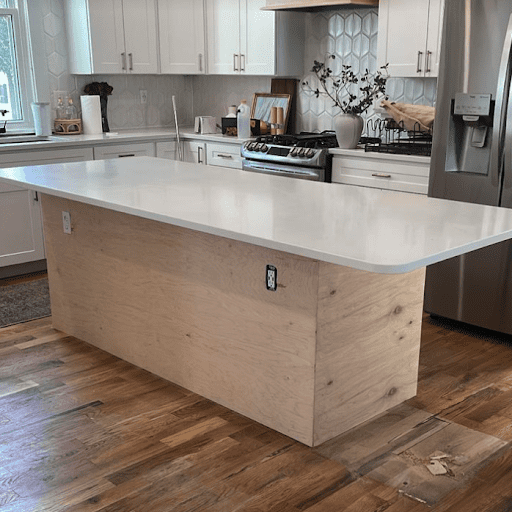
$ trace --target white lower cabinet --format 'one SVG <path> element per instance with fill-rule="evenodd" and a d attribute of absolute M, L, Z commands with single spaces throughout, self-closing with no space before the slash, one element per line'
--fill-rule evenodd
<path fill-rule="evenodd" d="M 206 143 L 192 140 L 185 140 L 181 142 L 183 150 L 183 161 L 187 162 L 205 164 L 207 163 L 206 156 Z"/>
<path fill-rule="evenodd" d="M 0 216 L 2 220 L 0 230 L 0 267 L 28 263 L 45 259 L 42 225 L 41 208 L 38 194 L 33 191 L 16 186 L 0 183 Z M 77 148 L 60 150 L 19 152 L 13 153 L 2 153 L 0 167 L 8 167 L 56 163 L 76 161 L 93 160 L 93 148 Z"/>
<path fill-rule="evenodd" d="M 174 160 L 178 160 L 177 146 L 175 141 L 167 141 L 163 142 L 156 142 L 156 157 L 159 158 Z"/>
<path fill-rule="evenodd" d="M 197 163 L 206 164 L 206 144 L 202 142 L 183 140 L 180 142 L 183 155 L 183 161 L 193 163 Z M 174 141 L 168 141 L 164 142 L 156 142 L 156 157 L 173 160 L 179 160 L 178 147 L 177 143 Z"/>
<path fill-rule="evenodd" d="M 94 147 L 94 159 L 97 160 L 138 156 L 155 156 L 155 143 L 133 143 L 131 144 L 124 144 L 108 146 L 100 146 Z"/>
<path fill-rule="evenodd" d="M 335 155 L 333 159 L 332 182 L 337 183 L 389 190 L 417 193 L 426 195 L 428 190 L 430 163 L 430 158 L 426 157 L 370 154 L 362 152 L 358 155 L 355 151 L 353 155 Z"/>
<path fill-rule="evenodd" d="M 203 142 L 184 140 L 180 141 L 183 155 L 183 161 L 188 162 L 206 164 L 206 144 Z M 178 149 L 177 143 L 174 141 L 156 142 L 156 156 L 159 158 L 163 158 L 173 160 L 179 160 Z"/>
<path fill-rule="evenodd" d="M 208 165 L 225 167 L 229 168 L 242 169 L 241 145 L 233 144 L 213 144 L 207 143 L 207 159 Z"/>

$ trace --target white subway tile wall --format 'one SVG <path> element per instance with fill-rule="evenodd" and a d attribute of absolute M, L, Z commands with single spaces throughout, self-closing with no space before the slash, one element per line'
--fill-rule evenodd
<path fill-rule="evenodd" d="M 244 97 L 250 103 L 255 92 L 270 92 L 271 77 L 153 75 L 102 75 L 86 76 L 68 74 L 67 47 L 63 8 L 65 0 L 37 0 L 43 2 L 46 53 L 48 61 L 50 91 L 68 91 L 79 110 L 83 86 L 93 81 L 107 82 L 115 88 L 108 102 L 109 123 L 111 130 L 145 127 L 173 126 L 172 95 L 176 95 L 179 121 L 183 126 L 192 124 L 195 115 L 211 115 L 217 117 L 217 121 L 226 114 L 229 105 L 238 104 Z M 306 36 L 305 69 L 311 69 L 314 60 L 323 60 L 328 51 L 337 56 L 333 64 L 334 73 L 339 72 L 342 64 L 350 64 L 354 72 L 362 73 L 367 67 L 373 74 L 376 70 L 378 18 L 378 8 L 351 7 L 306 14 Z M 340 112 L 328 98 L 318 97 L 299 86 L 297 105 L 297 129 L 305 131 L 333 130 L 334 117 Z M 387 85 L 387 93 L 391 100 L 412 103 L 431 105 L 435 104 L 437 82 L 435 78 L 390 78 Z M 144 105 L 140 104 L 140 89 L 148 90 L 148 102 Z M 365 122 L 377 118 L 372 110 L 365 116 Z M 314 75 L 310 73 L 299 79 L 313 82 Z"/>

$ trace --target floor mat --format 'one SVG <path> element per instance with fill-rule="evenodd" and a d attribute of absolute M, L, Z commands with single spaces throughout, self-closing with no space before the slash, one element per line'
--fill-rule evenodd
<path fill-rule="evenodd" d="M 4 327 L 37 319 L 50 316 L 51 314 L 48 281 L 47 277 L 34 280 L 0 287 L 0 327 Z"/>

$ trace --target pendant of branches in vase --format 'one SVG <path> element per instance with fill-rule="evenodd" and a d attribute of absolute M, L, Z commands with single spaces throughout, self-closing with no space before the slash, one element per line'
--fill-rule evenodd
<path fill-rule="evenodd" d="M 385 89 L 387 78 L 387 65 L 383 66 L 374 74 L 370 74 L 367 68 L 362 75 L 357 76 L 350 65 L 342 65 L 341 75 L 334 75 L 332 70 L 329 66 L 329 61 L 337 57 L 332 54 L 327 54 L 325 62 L 314 61 L 312 71 L 316 76 L 318 83 L 317 87 L 311 86 L 307 80 L 302 82 L 303 90 L 311 92 L 317 97 L 326 96 L 332 100 L 334 106 L 341 109 L 341 113 L 335 116 L 334 125 L 338 146 L 344 149 L 352 149 L 356 148 L 362 134 L 364 126 L 364 121 L 361 115 L 367 111 L 378 97 L 385 97 Z"/>

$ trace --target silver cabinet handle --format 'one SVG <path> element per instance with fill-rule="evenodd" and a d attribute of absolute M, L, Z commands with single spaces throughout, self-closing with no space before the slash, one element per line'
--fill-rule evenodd
<path fill-rule="evenodd" d="M 245 73 L 245 55 L 243 54 L 241 54 L 240 59 L 240 71 L 244 71 Z M 243 60 L 243 65 L 242 62 L 242 58 Z"/>
<path fill-rule="evenodd" d="M 130 62 L 129 69 L 131 72 L 133 69 L 133 54 L 131 53 L 128 54 L 129 60 L 129 64 Z"/>
<path fill-rule="evenodd" d="M 376 173 L 372 173 L 373 178 L 374 177 L 385 178 L 390 178 L 393 177 L 389 174 Z"/>
<path fill-rule="evenodd" d="M 424 52 L 418 51 L 417 67 L 417 71 L 418 73 L 422 71 L 421 66 L 421 61 L 423 53 Z"/>
<path fill-rule="evenodd" d="M 237 66 L 237 59 L 238 55 L 235 53 L 234 55 L 233 53 L 234 61 L 234 71 L 239 71 L 238 67 Z"/>
<path fill-rule="evenodd" d="M 122 70 L 126 70 L 126 54 L 124 51 L 122 54 L 121 52 L 122 60 Z"/>
<path fill-rule="evenodd" d="M 226 154 L 220 154 L 220 152 L 217 156 L 221 158 L 228 159 L 232 159 L 233 157 L 232 155 Z"/>
<path fill-rule="evenodd" d="M 430 71 L 431 73 L 430 64 L 430 58 L 432 54 L 432 52 L 431 51 L 427 51 L 426 56 L 426 67 L 425 72 L 429 73 Z"/>
<path fill-rule="evenodd" d="M 199 64 L 199 71 L 202 72 L 203 70 L 203 56 L 200 52 L 198 56 Z"/>
<path fill-rule="evenodd" d="M 126 157 L 133 157 L 136 155 L 133 153 L 131 154 L 119 154 L 118 156 L 119 158 Z"/>
<path fill-rule="evenodd" d="M 197 159 L 199 164 L 203 163 L 203 162 L 201 158 L 201 153 L 203 148 L 200 145 L 197 149 Z"/>

